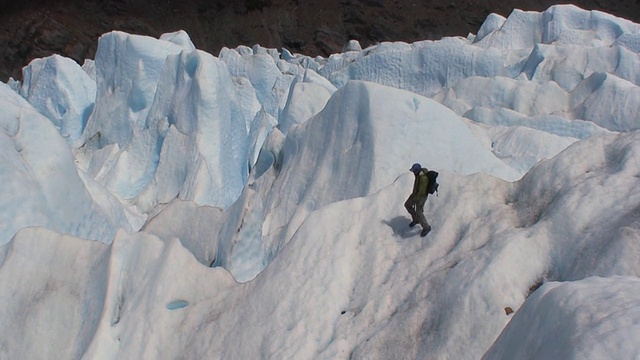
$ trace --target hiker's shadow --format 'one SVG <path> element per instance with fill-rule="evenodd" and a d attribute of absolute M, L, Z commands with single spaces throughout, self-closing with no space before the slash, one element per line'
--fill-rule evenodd
<path fill-rule="evenodd" d="M 393 218 L 388 221 L 384 220 L 380 221 L 391 228 L 395 236 L 398 236 L 405 239 L 412 237 L 416 235 L 416 230 L 409 227 L 410 219 L 404 216 L 398 216 Z"/>

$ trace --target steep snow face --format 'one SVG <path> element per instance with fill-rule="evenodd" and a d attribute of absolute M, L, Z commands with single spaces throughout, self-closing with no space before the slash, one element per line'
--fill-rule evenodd
<path fill-rule="evenodd" d="M 273 236 L 272 231 L 279 233 L 288 227 L 286 236 L 272 240 L 276 249 L 281 247 L 294 232 L 309 212 L 333 202 L 366 195 L 377 191 L 391 182 L 400 174 L 408 170 L 408 163 L 421 162 L 428 167 L 453 171 L 464 174 L 485 171 L 504 178 L 517 179 L 520 175 L 497 158 L 477 139 L 462 120 L 448 109 L 428 99 L 413 93 L 365 82 L 350 82 L 336 92 L 322 112 L 301 126 L 292 128 L 283 147 L 282 168 L 277 179 L 267 195 L 269 199 L 266 205 L 269 210 L 263 230 L 268 232 L 264 235 Z"/>
<path fill-rule="evenodd" d="M 640 165 L 638 161 L 640 132 L 634 132 L 595 137 L 574 144 L 551 161 L 539 163 L 518 183 L 522 188 L 517 196 L 510 199 L 525 221 L 524 225 L 542 221 L 548 228 L 547 236 L 558 245 L 553 248 L 552 264 L 555 270 L 550 277 L 565 280 L 574 280 L 596 275 L 608 276 L 615 275 L 639 275 L 639 268 L 633 259 L 638 252 L 637 238 L 635 233 L 638 223 L 637 213 L 640 196 L 635 189 L 640 171 Z M 609 252 L 616 260 L 604 260 L 610 256 L 599 256 Z M 619 194 L 616 188 L 627 189 Z M 588 151 L 590 157 L 581 156 Z"/>

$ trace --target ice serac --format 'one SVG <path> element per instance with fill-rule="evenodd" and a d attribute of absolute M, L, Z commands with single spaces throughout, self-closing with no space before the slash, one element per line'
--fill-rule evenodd
<path fill-rule="evenodd" d="M 82 133 L 90 115 L 93 110 L 96 94 L 96 83 L 74 60 L 57 55 L 53 55 L 48 57 L 34 60 L 23 69 L 23 82 L 20 93 L 28 102 L 49 119 L 72 147 L 78 147 L 83 144 Z"/>
<path fill-rule="evenodd" d="M 554 45 L 536 44 L 524 64 L 522 71 L 530 80 L 541 84 L 551 81 L 556 83 L 566 91 L 571 91 L 585 79 L 595 73 L 606 72 L 638 85 L 640 84 L 640 60 L 635 52 L 621 46 L 592 47 L 572 45 Z"/>
<path fill-rule="evenodd" d="M 208 53 L 197 50 L 192 52 L 169 56 L 159 83 L 155 99 L 147 118 L 145 128 L 157 133 L 156 141 L 160 144 L 160 159 L 155 159 L 158 167 L 152 182 L 143 197 L 153 193 L 153 185 L 162 186 L 165 180 L 172 185 L 165 187 L 166 192 L 156 194 L 161 201 L 167 201 L 176 196 L 184 200 L 192 200 L 201 205 L 208 205 L 226 208 L 237 199 L 248 177 L 249 166 L 248 161 L 249 136 L 247 127 L 254 119 L 247 119 L 232 79 L 225 64 Z M 141 201 L 155 203 L 146 198 Z M 164 144 L 171 147 L 166 150 Z"/>
<path fill-rule="evenodd" d="M 525 11 L 515 9 L 500 27 L 484 36 L 480 37 L 475 44 L 485 48 L 505 49 L 532 48 L 538 43 L 560 45 L 603 46 L 607 47 L 615 43 L 617 39 L 625 34 L 638 34 L 640 30 L 640 25 L 612 15 L 597 11 L 589 11 L 581 9 L 573 5 L 555 5 L 543 12 Z"/>
<path fill-rule="evenodd" d="M 336 89 L 334 86 L 325 79 L 321 77 L 311 70 L 306 70 L 304 75 L 298 75 L 291 84 L 286 104 L 282 110 L 281 119 L 278 126 L 281 131 L 286 134 L 293 125 L 303 123 L 313 116 L 320 112 Z"/>
<path fill-rule="evenodd" d="M 492 147 L 492 152 L 506 163 L 516 170 L 525 173 L 533 166 L 541 160 L 552 158 L 565 149 L 578 139 L 566 137 L 562 137 L 543 131 L 537 130 L 524 126 L 513 126 L 509 127 L 494 127 L 486 132 L 490 136 Z"/>
<path fill-rule="evenodd" d="M 5 84 L 0 84 L 0 102 L 3 110 L 0 114 L 0 147 L 2 155 L 0 159 L 0 179 L 3 185 L 0 191 L 0 244 L 7 243 L 19 229 L 29 226 L 44 226 L 59 232 L 85 238 L 110 242 L 118 228 L 132 229 L 121 204 L 110 194 L 100 194 L 84 184 L 79 174 L 69 145 L 58 132 L 51 121 L 42 115 Z"/>
<path fill-rule="evenodd" d="M 450 37 L 435 41 L 426 41 L 409 44 L 400 48 L 394 47 L 388 48 L 390 44 L 384 43 L 375 49 L 364 50 L 365 55 L 357 58 L 346 66 L 329 73 L 320 72 L 339 88 L 351 80 L 364 80 L 411 91 L 424 96 L 432 96 L 443 89 L 451 86 L 466 77 L 475 76 L 491 77 L 496 76 L 506 76 L 515 71 L 517 64 L 512 63 L 509 57 L 505 57 L 504 53 L 495 48 L 483 48 L 473 45 L 466 39 Z"/>
<path fill-rule="evenodd" d="M 84 144 L 76 151 L 79 167 L 93 176 L 95 180 L 120 198 L 126 200 L 133 200 L 146 187 L 154 172 L 159 152 L 158 129 L 146 129 L 146 117 L 153 101 L 162 69 L 169 54 L 177 54 L 183 51 L 182 47 L 171 42 L 115 31 L 102 36 L 99 40 L 95 63 L 97 85 L 96 104 L 83 133 Z"/>
<path fill-rule="evenodd" d="M 207 53 L 197 50 L 190 51 L 188 37 L 181 33 L 165 34 L 162 40 L 113 32 L 101 37 L 96 62 L 98 81 L 97 104 L 84 133 L 87 142 L 77 152 L 81 168 L 93 176 L 95 180 L 143 213 L 151 213 L 157 204 L 165 204 L 176 198 L 195 201 L 199 204 L 225 208 L 232 204 L 240 194 L 247 179 L 249 170 L 248 137 L 252 124 L 254 113 L 248 109 L 258 110 L 254 89 L 234 80 L 223 62 Z"/>
<path fill-rule="evenodd" d="M 591 75 L 575 88 L 572 94 L 573 115 L 577 118 L 588 120 L 604 128 L 614 131 L 632 131 L 640 129 L 640 111 L 634 101 L 640 94 L 640 87 L 628 81 L 619 78 L 611 74 L 599 72 Z"/>
<path fill-rule="evenodd" d="M 575 119 L 568 119 L 559 115 L 526 116 L 522 114 L 512 110 L 504 108 L 489 108 L 483 107 L 475 107 L 465 113 L 464 117 L 474 121 L 476 123 L 488 125 L 494 127 L 516 127 L 520 126 L 538 130 L 548 134 L 577 139 L 585 139 L 594 135 L 603 134 L 610 132 L 590 121 Z"/>
<path fill-rule="evenodd" d="M 180 30 L 175 32 L 162 34 L 159 39 L 162 40 L 171 42 L 176 44 L 182 47 L 185 51 L 190 52 L 196 49 L 189 36 L 184 30 Z"/>
<path fill-rule="evenodd" d="M 445 90 L 439 96 L 443 104 L 450 108 L 460 115 L 464 115 L 468 111 L 474 107 L 503 108 L 515 111 L 527 116 L 547 115 L 557 113 L 569 112 L 569 94 L 553 82 L 545 82 L 540 84 L 526 80 L 519 80 L 499 76 L 490 78 L 473 76 L 461 80 L 451 87 Z M 485 89 L 479 92 L 478 89 Z"/>
<path fill-rule="evenodd" d="M 482 24 L 475 38 L 474 37 L 474 42 L 478 42 L 488 35 L 495 31 L 500 29 L 506 20 L 506 18 L 498 14 L 492 13 L 487 16 L 487 17 Z"/>
<path fill-rule="evenodd" d="M 116 143 L 121 147 L 127 145 L 133 136 L 133 129 L 142 127 L 154 97 L 157 85 L 166 57 L 171 54 L 177 54 L 184 50 L 183 47 L 171 42 L 156 39 L 148 36 L 132 35 L 118 31 L 114 31 L 101 36 L 98 42 L 95 61 L 97 89 L 95 109 L 90 118 L 85 131 L 85 138 L 89 139 L 97 136 L 101 145 Z"/>
<path fill-rule="evenodd" d="M 485 130 L 494 153 L 517 170 L 524 173 L 542 158 L 551 158 L 578 139 L 583 139 L 595 134 L 606 133 L 607 130 L 590 121 L 580 120 L 582 114 L 575 114 L 574 104 L 584 97 L 591 96 L 596 87 L 590 88 L 583 86 L 586 90 L 569 93 L 552 81 L 537 82 L 527 80 L 521 77 L 514 79 L 503 77 L 484 78 L 475 76 L 463 79 L 451 87 L 438 94 L 434 98 L 459 114 L 478 123 L 492 126 Z M 622 106 L 610 100 L 607 104 L 614 109 Z M 608 118 L 602 114 L 602 120 Z M 567 114 L 574 114 L 567 119 Z M 579 118 L 571 121 L 571 117 Z"/>
<path fill-rule="evenodd" d="M 255 90 L 258 101 L 267 113 L 277 118 L 280 107 L 280 102 L 283 95 L 282 90 L 286 91 L 295 74 L 283 74 L 278 67 L 276 59 L 262 48 L 256 46 L 255 50 L 242 45 L 236 49 L 223 48 L 220 52 L 219 59 L 226 64 L 232 76 L 242 78 L 247 78 Z M 287 85 L 283 87 L 278 85 L 283 81 Z"/>
<path fill-rule="evenodd" d="M 257 162 L 263 148 L 265 142 L 278 123 L 276 119 L 262 110 L 257 113 L 252 123 L 249 134 L 248 164 L 254 177 L 259 177 L 260 171 L 254 171 L 253 169 L 258 165 Z"/>

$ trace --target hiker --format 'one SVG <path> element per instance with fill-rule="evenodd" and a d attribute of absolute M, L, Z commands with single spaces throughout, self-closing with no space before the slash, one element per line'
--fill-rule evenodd
<path fill-rule="evenodd" d="M 424 215 L 424 205 L 428 197 L 429 179 L 427 175 L 428 169 L 422 167 L 419 163 L 414 163 L 411 168 L 410 171 L 414 173 L 415 177 L 413 189 L 412 193 L 407 200 L 404 205 L 408 212 L 411 214 L 412 220 L 409 225 L 409 227 L 413 227 L 419 223 L 423 229 L 420 234 L 423 238 L 431 230 L 431 226 L 428 223 Z"/>

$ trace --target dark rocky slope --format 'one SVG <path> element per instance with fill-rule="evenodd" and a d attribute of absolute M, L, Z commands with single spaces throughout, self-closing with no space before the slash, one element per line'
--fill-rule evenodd
<path fill-rule="evenodd" d="M 558 2 L 551 0 L 486 0 L 446 0 L 243 0 L 235 1 L 219 0 L 50 0 L 46 2 L 29 0 L 15 1 L 0 0 L 0 79 L 5 82 L 10 76 L 21 79 L 21 68 L 34 58 L 42 57 L 57 53 L 74 59 L 80 63 L 86 58 L 94 58 L 99 35 L 112 30 L 119 30 L 156 37 L 163 33 L 182 29 L 188 32 L 197 47 L 216 55 L 223 46 L 252 45 L 256 44 L 276 48 L 285 47 L 291 51 L 313 56 L 339 52 L 349 39 L 359 40 L 363 47 L 382 41 L 413 41 L 453 35 L 466 36 L 469 32 L 476 33 L 486 16 L 493 12 L 506 16 L 515 8 L 541 11 Z M 640 0 L 581 0 L 573 3 L 585 9 L 604 11 L 640 23 Z"/>

